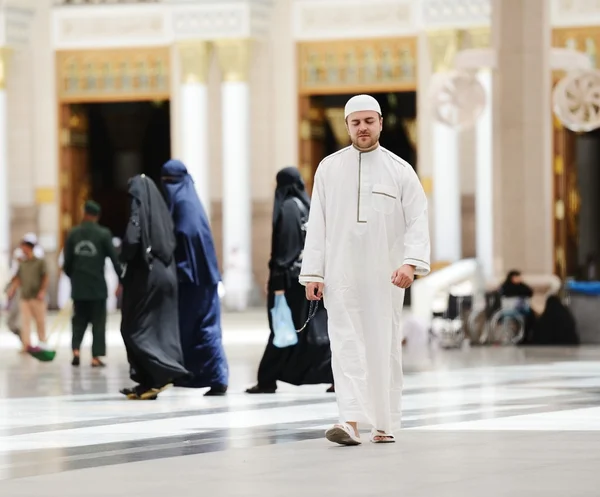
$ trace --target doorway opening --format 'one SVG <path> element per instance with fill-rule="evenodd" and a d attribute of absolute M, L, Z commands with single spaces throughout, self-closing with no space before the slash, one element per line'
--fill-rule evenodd
<path fill-rule="evenodd" d="M 134 102 L 110 102 L 77 104 L 77 111 L 86 121 L 85 153 L 78 155 L 81 168 L 85 170 L 87 198 L 92 199 L 99 203 L 102 209 L 100 224 L 110 229 L 113 236 L 122 237 L 127 226 L 129 209 L 128 180 L 138 174 L 145 174 L 155 181 L 159 180 L 161 166 L 171 158 L 170 115 L 170 105 L 168 101 L 136 101 Z M 82 189 L 83 185 L 72 184 L 72 188 Z M 73 209 L 81 209 L 81 205 L 74 205 Z M 71 213 L 75 220 L 77 213 Z"/>
<path fill-rule="evenodd" d="M 568 175 L 565 179 L 567 203 L 565 210 L 567 214 L 566 222 L 575 224 L 574 229 L 567 233 L 570 239 L 574 254 L 573 260 L 568 270 L 567 276 L 573 276 L 583 279 L 600 279 L 600 275 L 593 274 L 594 268 L 596 273 L 600 259 L 600 234 L 598 227 L 600 220 L 600 172 L 597 166 L 600 160 L 600 130 L 593 131 L 574 135 L 574 160 L 576 167 L 576 171 L 567 171 Z"/>
<path fill-rule="evenodd" d="M 411 164 L 416 171 L 417 165 L 416 129 L 417 105 L 416 92 L 370 93 L 377 100 L 381 107 L 383 118 L 383 128 L 380 139 L 382 146 Z M 346 103 L 353 95 L 340 95 L 327 95 L 311 97 L 314 101 L 314 105 L 324 109 L 325 120 L 324 125 L 323 147 L 324 157 L 350 144 L 349 138 L 344 123 L 343 110 Z"/>

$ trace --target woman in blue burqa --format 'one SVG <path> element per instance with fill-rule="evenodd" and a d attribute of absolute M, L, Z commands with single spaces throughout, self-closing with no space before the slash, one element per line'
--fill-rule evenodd
<path fill-rule="evenodd" d="M 195 189 L 194 182 L 183 163 L 177 160 L 171 160 L 162 167 L 162 180 L 175 229 L 176 245 L 175 255 L 179 285 L 179 326 L 185 366 L 194 375 L 191 379 L 180 381 L 175 385 L 190 388 L 198 388 L 211 387 L 206 395 L 213 396 L 226 394 L 229 374 L 228 364 L 222 342 L 221 313 L 218 286 L 221 279 L 212 235 L 208 219 Z"/>

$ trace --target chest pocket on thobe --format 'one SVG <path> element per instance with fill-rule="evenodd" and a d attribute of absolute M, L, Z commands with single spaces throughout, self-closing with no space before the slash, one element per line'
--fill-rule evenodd
<path fill-rule="evenodd" d="M 379 183 L 375 183 L 372 188 L 372 196 L 371 201 L 373 210 L 385 214 L 391 214 L 394 210 L 398 195 L 398 188 L 394 186 Z"/>

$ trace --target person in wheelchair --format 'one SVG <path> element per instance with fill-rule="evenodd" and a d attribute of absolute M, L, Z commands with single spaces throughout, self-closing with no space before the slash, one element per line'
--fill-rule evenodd
<path fill-rule="evenodd" d="M 523 341 L 527 342 L 535 323 L 536 317 L 534 312 L 531 308 L 529 302 L 533 296 L 533 292 L 532 288 L 523 282 L 521 272 L 517 270 L 510 270 L 507 275 L 506 278 L 498 290 L 501 298 L 505 303 L 501 307 L 508 308 L 521 314 L 523 318 L 525 326 L 525 336 Z"/>

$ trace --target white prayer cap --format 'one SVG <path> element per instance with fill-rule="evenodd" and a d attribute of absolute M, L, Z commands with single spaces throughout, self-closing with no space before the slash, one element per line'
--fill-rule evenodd
<path fill-rule="evenodd" d="M 382 114 L 381 109 L 379 104 L 375 98 L 369 95 L 361 94 L 353 97 L 346 103 L 345 110 L 345 119 L 351 114 L 355 112 L 364 111 L 374 111 L 381 115 Z"/>
<path fill-rule="evenodd" d="M 117 248 L 121 247 L 122 243 L 121 239 L 118 237 L 113 237 L 112 240 L 113 247 Z"/>
<path fill-rule="evenodd" d="M 37 237 L 35 233 L 29 232 L 24 235 L 21 242 L 30 244 L 34 246 L 37 245 L 38 241 Z"/>

